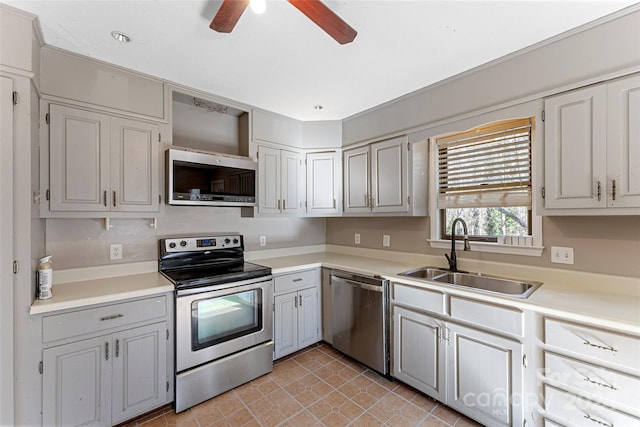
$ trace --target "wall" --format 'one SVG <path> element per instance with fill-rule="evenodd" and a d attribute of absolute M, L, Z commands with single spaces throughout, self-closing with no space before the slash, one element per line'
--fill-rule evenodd
<path fill-rule="evenodd" d="M 640 222 L 637 216 L 621 217 L 599 217 L 543 217 L 544 249 L 541 257 L 537 257 L 457 251 L 459 261 L 464 269 L 464 258 L 552 268 L 635 277 L 640 277 Z M 448 250 L 430 248 L 427 240 L 429 236 L 429 218 L 333 218 L 327 219 L 326 234 L 326 244 L 354 246 L 354 233 L 361 233 L 361 244 L 357 247 L 380 249 L 442 256 L 441 266 L 447 266 L 444 255 Z M 550 246 L 574 247 L 574 265 L 554 264 L 550 262 Z M 382 234 L 391 235 L 391 245 L 388 249 L 382 247 Z"/>
<path fill-rule="evenodd" d="M 208 233 L 239 232 L 244 235 L 246 250 L 268 249 L 323 244 L 325 240 L 325 218 L 240 218 L 240 208 L 163 206 L 164 213 L 158 218 L 158 228 L 154 229 L 149 226 L 149 219 L 115 219 L 111 221 L 113 228 L 105 231 L 104 221 L 96 219 L 47 219 L 46 240 L 47 253 L 53 255 L 54 268 L 71 268 L 120 263 L 158 260 L 158 239 L 166 236 L 199 235 Z M 109 261 L 109 245 L 120 242 L 123 246 L 123 261 Z M 262 234 L 267 237 L 267 245 L 264 249 L 259 246 L 259 238 Z"/>
<path fill-rule="evenodd" d="M 376 139 L 401 132 L 413 133 L 414 138 L 423 139 L 446 128 L 458 120 L 472 120 L 476 116 L 500 115 L 500 109 L 509 105 L 511 111 L 521 106 L 531 109 L 525 116 L 536 115 L 542 108 L 542 98 L 553 93 L 640 69 L 640 9 L 634 6 L 632 13 L 623 16 L 617 15 L 584 31 L 574 31 L 567 37 L 559 37 L 456 76 L 343 121 L 343 145 Z M 458 252 L 463 266 L 466 258 L 636 277 L 640 277 L 640 222 L 637 217 L 543 217 L 543 243 L 545 249 L 541 257 L 534 257 L 473 252 Z M 432 249 L 427 242 L 429 235 L 429 218 L 332 218 L 327 220 L 327 243 L 353 246 L 354 233 L 361 233 L 361 247 L 382 249 L 382 234 L 391 234 L 391 250 L 441 255 L 447 251 L 440 249 Z M 574 247 L 575 265 L 554 264 L 550 262 L 550 246 Z M 442 256 L 442 266 L 447 264 Z"/>
<path fill-rule="evenodd" d="M 601 80 L 604 76 L 634 67 L 637 71 L 640 65 L 640 8 L 636 5 L 633 13 L 609 20 L 585 31 L 573 31 L 570 37 L 559 37 L 486 64 L 365 112 L 358 114 L 343 121 L 343 144 L 347 145 L 356 142 L 378 138 L 488 108 L 516 100 L 520 102 L 526 98 L 545 96 L 555 91 L 566 90 L 580 82 Z"/>

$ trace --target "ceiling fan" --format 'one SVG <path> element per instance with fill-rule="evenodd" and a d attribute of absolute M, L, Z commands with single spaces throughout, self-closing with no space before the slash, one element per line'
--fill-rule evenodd
<path fill-rule="evenodd" d="M 287 0 L 289 2 L 340 44 L 346 44 L 351 42 L 355 39 L 357 32 L 319 0 Z M 231 32 L 244 11 L 250 3 L 250 0 L 224 0 L 217 13 L 211 22 L 210 28 L 218 32 L 227 33 Z"/>

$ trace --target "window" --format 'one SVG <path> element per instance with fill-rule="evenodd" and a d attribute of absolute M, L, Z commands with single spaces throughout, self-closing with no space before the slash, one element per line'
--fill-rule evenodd
<path fill-rule="evenodd" d="M 515 119 L 501 122 L 436 139 L 437 154 L 438 208 L 440 212 L 440 239 L 451 239 L 451 224 L 455 218 L 460 217 L 467 223 L 470 240 L 490 242 L 498 242 L 498 236 L 532 236 L 532 218 L 531 214 L 532 194 L 532 119 Z"/>

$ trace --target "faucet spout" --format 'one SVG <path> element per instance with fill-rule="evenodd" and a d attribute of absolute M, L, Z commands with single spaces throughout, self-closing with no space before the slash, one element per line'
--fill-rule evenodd
<path fill-rule="evenodd" d="M 456 227 L 458 223 L 462 223 L 463 231 L 464 235 L 463 236 L 464 244 L 463 251 L 471 251 L 468 236 L 468 231 L 466 222 L 461 218 L 456 218 L 452 224 L 452 228 L 451 233 L 452 237 L 451 254 L 444 254 L 449 264 L 450 271 L 454 272 L 458 272 L 457 263 L 457 257 L 455 248 L 456 236 Z"/>

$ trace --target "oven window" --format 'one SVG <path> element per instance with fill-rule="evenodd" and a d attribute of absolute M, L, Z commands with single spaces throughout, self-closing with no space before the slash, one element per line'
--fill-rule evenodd
<path fill-rule="evenodd" d="M 192 324 L 192 350 L 197 350 L 259 331 L 263 328 L 262 321 L 262 289 L 254 289 L 254 290 L 194 301 L 191 308 Z"/>

